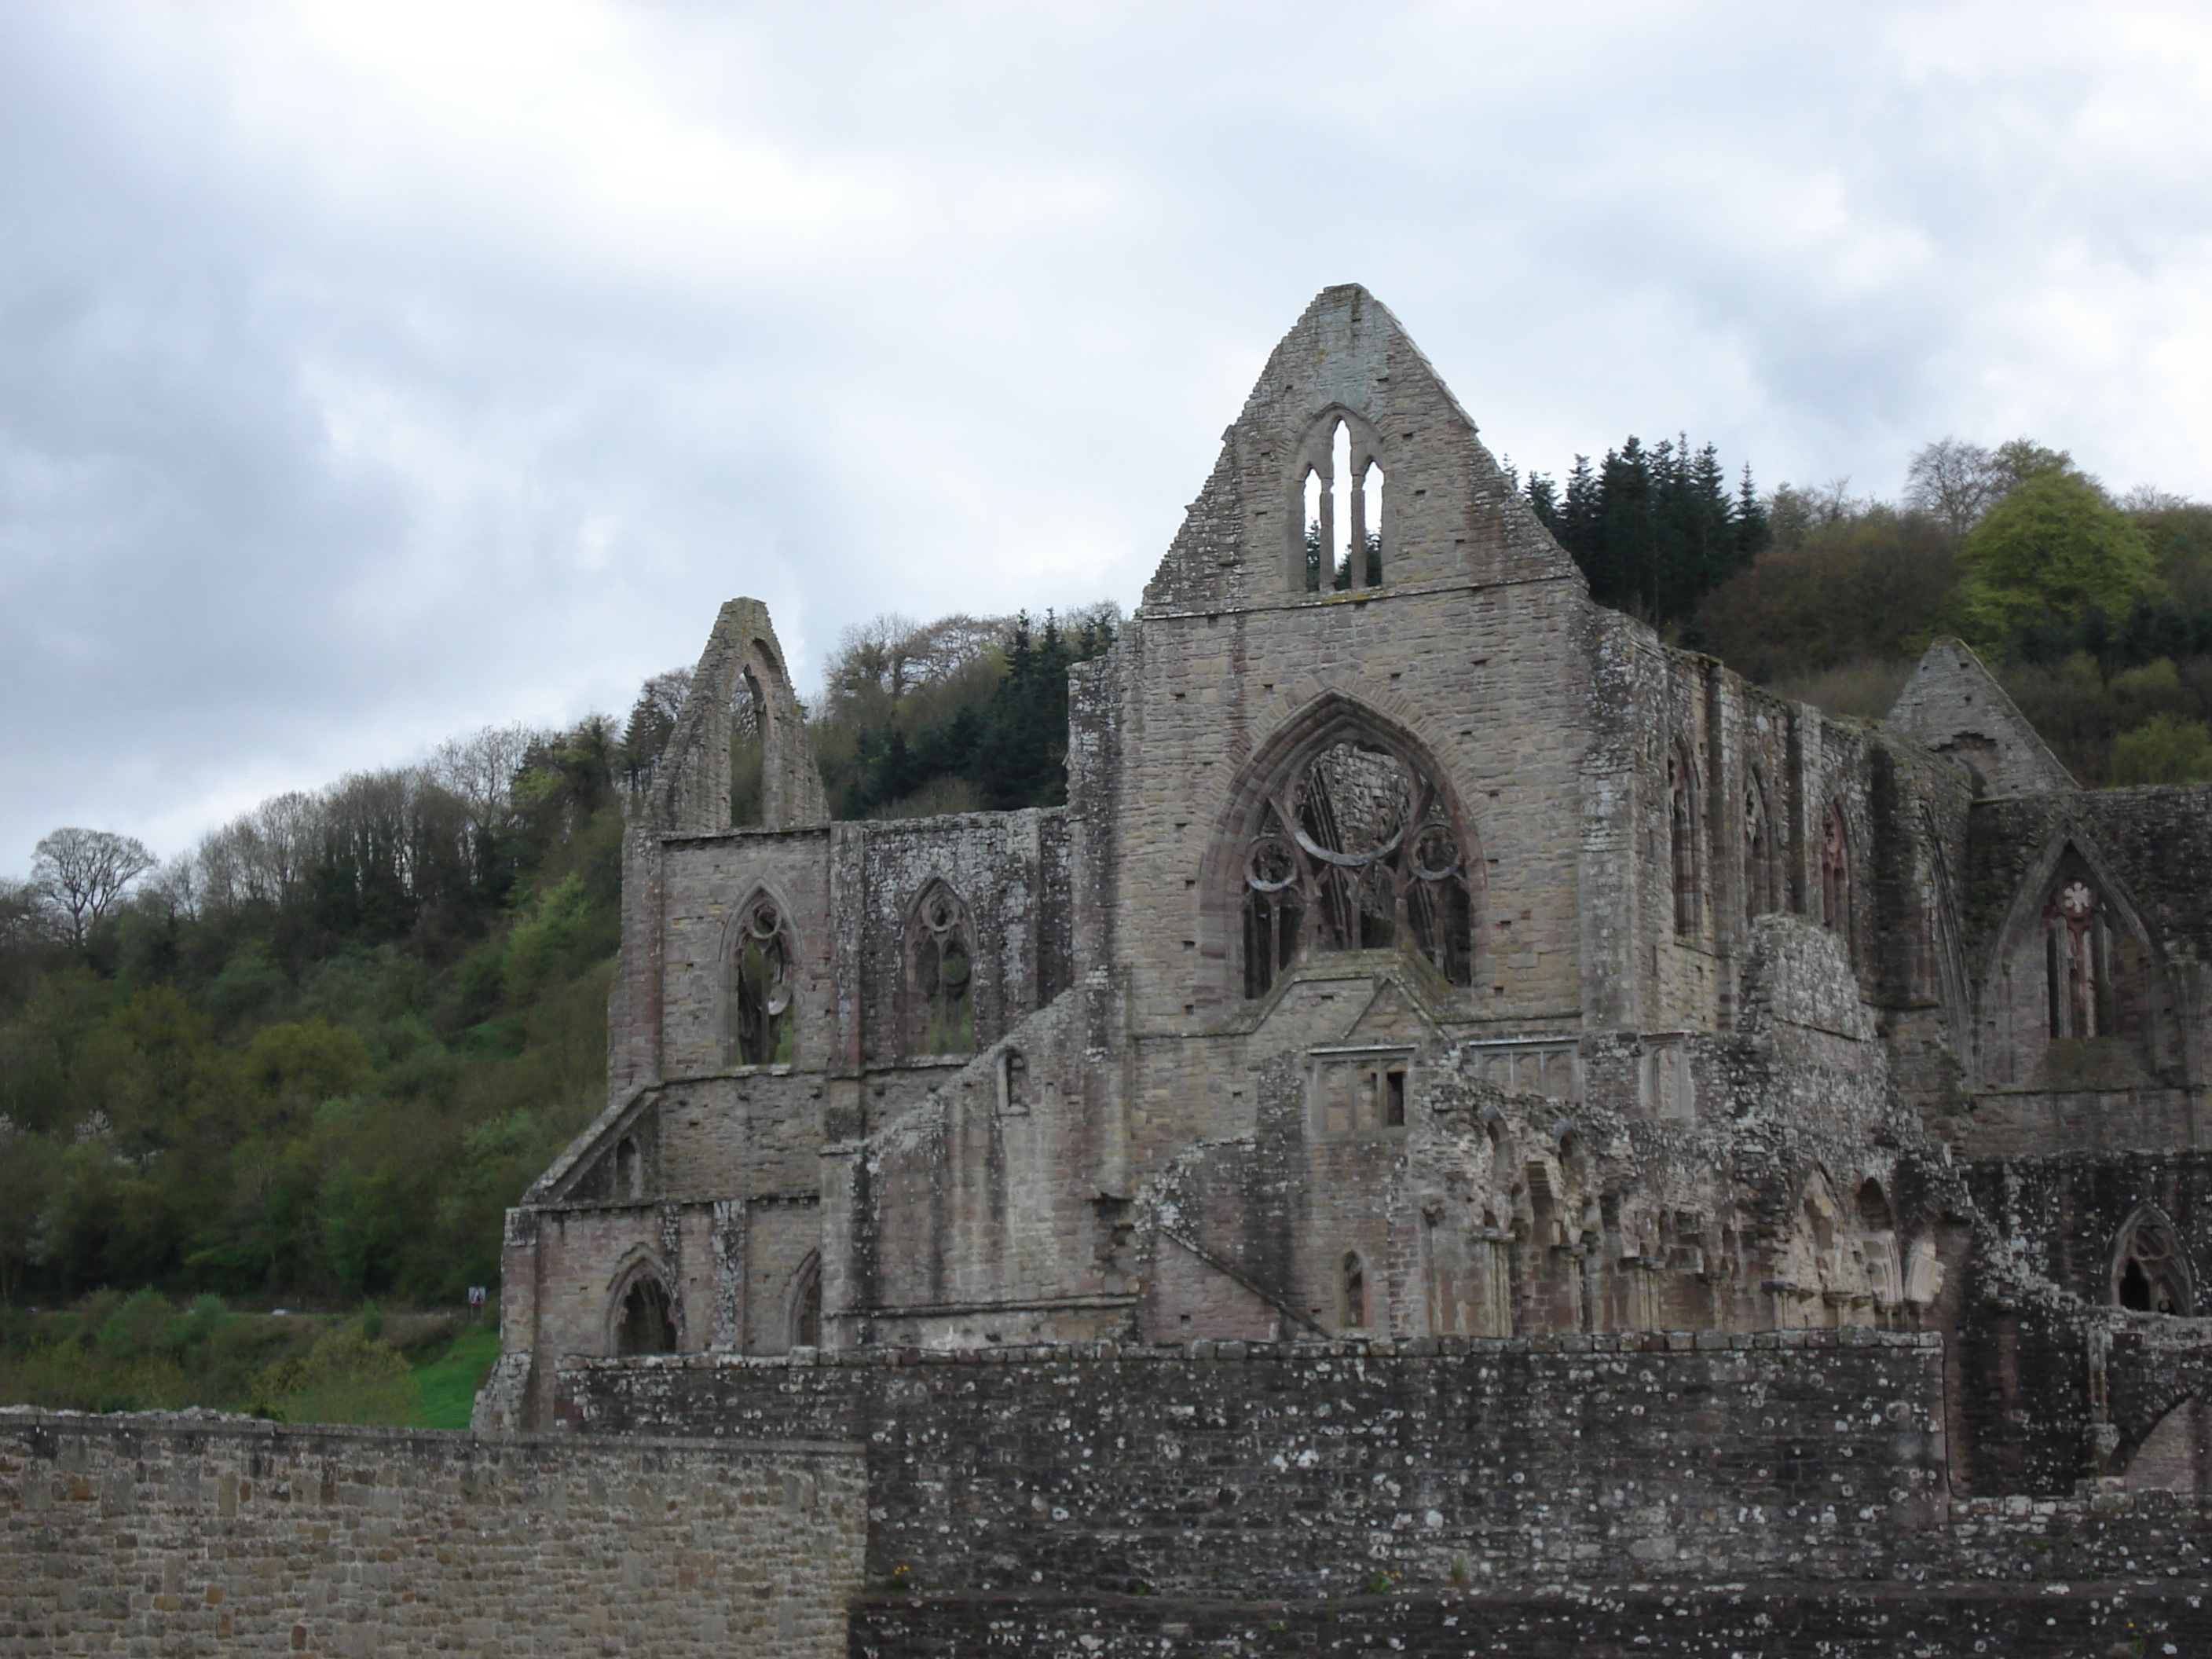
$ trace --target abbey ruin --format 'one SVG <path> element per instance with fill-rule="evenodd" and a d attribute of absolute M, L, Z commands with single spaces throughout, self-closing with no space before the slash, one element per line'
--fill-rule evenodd
<path fill-rule="evenodd" d="M 2194 1280 L 2212 1257 L 2206 1082 L 2212 931 L 2212 787 L 2079 788 L 1965 646 L 1938 640 L 1881 724 L 1826 719 L 1598 606 L 1392 314 L 1357 286 L 1324 291 L 1273 351 L 1133 619 L 1109 654 L 1073 671 L 1065 808 L 832 823 L 784 657 L 761 605 L 725 605 L 627 848 L 605 1109 L 507 1215 L 501 1359 L 477 1407 L 483 1444 L 842 1445 L 865 1454 L 865 1584 L 843 1626 L 854 1654 L 1130 1652 L 1393 1645 L 1431 1653 L 2069 1653 L 2204 1651 L 2212 1486 L 2212 1332 Z M 763 824 L 730 823 L 732 709 L 749 708 L 765 744 Z"/>

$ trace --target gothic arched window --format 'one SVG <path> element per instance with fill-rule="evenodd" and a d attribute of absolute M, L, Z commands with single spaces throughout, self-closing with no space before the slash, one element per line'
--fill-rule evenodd
<path fill-rule="evenodd" d="M 822 1301 L 821 1265 L 818 1253 L 810 1256 L 796 1276 L 791 1305 L 789 1342 L 791 1347 L 818 1348 L 821 1341 Z"/>
<path fill-rule="evenodd" d="M 908 929 L 907 1016 L 909 1054 L 932 1055 L 967 1054 L 974 1051 L 974 935 L 966 908 L 949 887 L 933 882 L 916 907 Z"/>
<path fill-rule="evenodd" d="M 1747 783 L 1743 812 L 1745 861 L 1744 884 L 1747 923 L 1774 910 L 1778 907 L 1773 860 L 1773 838 L 1762 783 L 1755 772 Z"/>
<path fill-rule="evenodd" d="M 1372 438 L 1340 414 L 1331 414 L 1318 425 L 1302 450 L 1298 471 L 1299 523 L 1303 532 L 1303 590 L 1310 592 L 1381 586 L 1383 580 L 1382 497 L 1384 475 Z"/>
<path fill-rule="evenodd" d="M 2122 1229 L 2116 1245 L 2112 1273 L 2112 1298 L 2118 1305 L 2135 1310 L 2188 1316 L 2194 1304 L 2189 1261 L 2166 1217 L 2148 1206 L 2137 1212 Z"/>
<path fill-rule="evenodd" d="M 759 894 L 740 913 L 735 951 L 732 1018 L 735 1062 L 740 1065 L 788 1064 L 792 1060 L 796 1040 L 793 1009 L 793 951 L 786 922 L 775 900 Z"/>
<path fill-rule="evenodd" d="M 1472 896 L 1462 838 L 1442 792 L 1424 769 L 1376 742 L 1347 740 L 1328 747 L 1266 800 L 1243 858 L 1246 995 L 1262 996 L 1302 950 L 1337 951 L 1411 945 L 1457 986 L 1473 982 Z"/>
<path fill-rule="evenodd" d="M 623 1298 L 615 1333 L 615 1352 L 619 1355 L 640 1355 L 675 1352 L 677 1346 L 677 1332 L 672 1301 L 665 1285 L 656 1273 L 645 1271 L 632 1281 Z"/>
<path fill-rule="evenodd" d="M 1851 946 L 1852 873 L 1848 831 L 1840 805 L 1831 804 L 1826 814 L 1820 852 L 1821 924 L 1841 937 L 1848 957 Z"/>
<path fill-rule="evenodd" d="M 1340 1297 L 1343 1322 L 1346 1328 L 1354 1329 L 1365 1328 L 1369 1323 L 1369 1304 L 1364 1262 L 1357 1251 L 1345 1254 L 1340 1265 Z"/>
<path fill-rule="evenodd" d="M 2081 1038 L 2114 1035 L 2118 1026 L 2113 969 L 2113 940 L 2104 903 L 2085 872 L 2077 871 L 2059 876 L 2046 902 L 2045 915 L 2048 1030 L 2053 1038 Z"/>
<path fill-rule="evenodd" d="M 1677 935 L 1694 936 L 1698 930 L 1701 895 L 1695 797 L 1692 772 L 1686 756 L 1676 750 L 1668 760 L 1668 793 L 1674 928 Z"/>

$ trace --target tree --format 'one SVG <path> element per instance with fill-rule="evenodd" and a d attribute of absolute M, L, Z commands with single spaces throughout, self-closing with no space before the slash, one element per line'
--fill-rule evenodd
<path fill-rule="evenodd" d="M 1960 552 L 1966 573 L 1961 592 L 1969 628 L 1978 645 L 1992 652 L 2002 650 L 2028 625 L 2054 618 L 2075 621 L 2094 608 L 2107 617 L 2123 617 L 2158 581 L 2155 563 L 2142 534 L 2093 481 L 2069 469 L 2053 467 L 2028 474 L 1990 509 L 1971 532 Z"/>
<path fill-rule="evenodd" d="M 2011 479 L 1993 453 L 1983 447 L 1948 437 L 1924 446 L 1911 457 L 1907 471 L 1906 504 L 1943 526 L 1950 546 L 1955 550 L 1986 508 L 2002 495 Z"/>
<path fill-rule="evenodd" d="M 37 843 L 33 870 L 33 880 L 46 892 L 66 915 L 70 944 L 81 948 L 88 931 L 104 919 L 133 880 L 157 864 L 155 856 L 137 839 L 105 831 L 71 827 L 57 830 Z"/>

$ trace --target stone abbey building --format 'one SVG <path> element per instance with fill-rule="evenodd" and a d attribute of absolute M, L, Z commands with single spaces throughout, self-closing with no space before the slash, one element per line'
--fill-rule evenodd
<path fill-rule="evenodd" d="M 1389 311 L 1353 286 L 1324 291 L 1273 352 L 1121 638 L 1073 674 L 1065 808 L 832 823 L 782 654 L 761 605 L 724 606 L 627 849 L 605 1110 L 508 1214 L 502 1356 L 478 1407 L 482 1426 L 706 1435 L 844 1434 L 873 1441 L 873 1565 L 931 1551 L 944 1585 L 1208 1583 L 1203 1562 L 1237 1556 L 1201 1510 L 1304 1540 L 1276 1490 L 1337 1471 L 1309 1514 L 1349 1512 L 1336 1557 L 1237 1558 L 1248 1588 L 1299 1559 L 1314 1583 L 1372 1559 L 1419 1579 L 1534 1572 L 1570 1538 L 1589 1573 L 1905 1571 L 1897 1550 L 1953 1551 L 1973 1502 L 2172 1492 L 2203 1540 L 2212 1334 L 2194 1279 L 2212 1265 L 2212 1153 L 2205 1149 L 2212 788 L 2081 789 L 1967 649 L 1937 641 L 1884 722 L 1828 719 L 1600 606 Z M 1360 1437 L 1304 1440 L 1260 1401 L 1296 1396 L 1312 1421 L 1419 1423 L 1395 1474 Z M 765 744 L 763 823 L 730 823 L 731 711 L 749 706 Z M 1781 1556 L 1736 1512 L 1751 1493 L 1834 1542 Z M 1209 1421 L 1235 1479 L 1169 1469 Z M 1036 1435 L 1003 1455 L 985 1446 L 982 1400 Z M 1115 1480 L 1047 1503 L 1095 1448 Z M 1584 1491 L 1595 1519 L 1536 1511 Z"/>

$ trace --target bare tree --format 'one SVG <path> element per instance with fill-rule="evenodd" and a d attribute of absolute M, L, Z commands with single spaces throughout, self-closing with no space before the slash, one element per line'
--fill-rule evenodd
<path fill-rule="evenodd" d="M 543 734 L 514 723 L 505 726 L 488 726 L 468 737 L 447 740 L 434 752 L 428 769 L 431 779 L 465 803 L 472 830 L 482 835 L 495 828 L 508 810 L 510 785 L 532 743 Z"/>
<path fill-rule="evenodd" d="M 104 918 L 132 881 L 158 863 L 154 855 L 137 839 L 105 831 L 71 827 L 57 830 L 36 844 L 32 877 L 67 916 L 70 944 L 81 947 L 89 929 Z"/>
<path fill-rule="evenodd" d="M 1948 437 L 1924 446 L 1911 457 L 1908 468 L 1905 504 L 1912 509 L 1925 514 L 1942 526 L 1951 546 L 1955 549 L 1984 512 L 2001 496 L 2014 480 L 1995 453 L 1978 445 Z"/>

